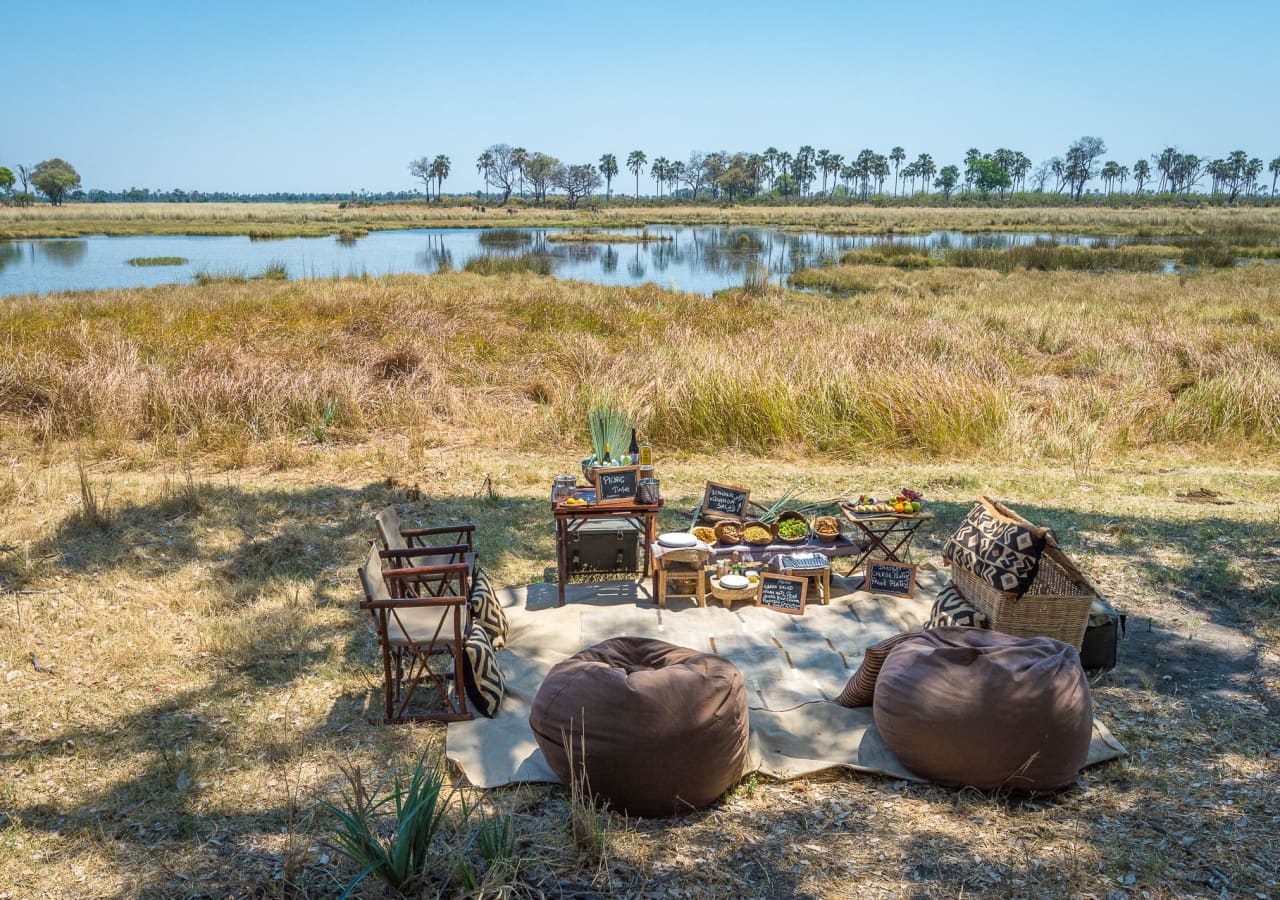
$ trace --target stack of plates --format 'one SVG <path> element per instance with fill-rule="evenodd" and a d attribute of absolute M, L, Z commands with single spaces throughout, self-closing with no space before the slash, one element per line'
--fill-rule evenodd
<path fill-rule="evenodd" d="M 697 543 L 697 539 L 691 534 L 683 532 L 662 533 L 657 540 L 660 545 L 667 548 L 678 549 L 684 549 L 696 547 Z"/>
<path fill-rule="evenodd" d="M 746 576 L 734 574 L 727 574 L 720 578 L 718 582 L 720 587 L 727 590 L 744 590 L 749 586 L 750 582 Z"/>

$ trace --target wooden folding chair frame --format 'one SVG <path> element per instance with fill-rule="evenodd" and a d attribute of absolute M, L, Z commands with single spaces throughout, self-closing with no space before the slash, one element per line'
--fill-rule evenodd
<path fill-rule="evenodd" d="M 472 562 L 466 561 L 385 569 L 381 569 L 382 558 L 401 558 L 400 552 L 377 551 L 379 572 L 366 572 L 374 554 L 360 570 L 366 598 L 359 605 L 373 616 L 381 650 L 384 677 L 385 723 L 392 724 L 414 721 L 459 721 L 471 719 L 464 686 L 464 638 L 471 619 L 467 602 Z M 397 611 L 415 608 L 440 608 L 444 611 L 429 641 L 416 640 Z M 442 711 L 417 714 L 408 713 L 409 705 L 423 682 L 429 684 L 440 697 Z M 430 664 L 431 656 L 451 655 L 453 690 L 451 698 L 446 675 L 435 671 Z M 390 639 L 390 625 L 394 620 L 404 638 L 404 644 L 393 645 Z M 452 647 L 440 641 L 442 630 L 450 619 L 452 623 Z M 387 596 L 378 596 L 369 589 L 373 579 L 381 579 Z"/>

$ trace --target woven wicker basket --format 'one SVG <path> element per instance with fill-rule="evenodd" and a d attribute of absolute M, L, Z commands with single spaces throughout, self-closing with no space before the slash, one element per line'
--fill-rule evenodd
<path fill-rule="evenodd" d="M 1079 648 L 1083 639 L 1093 601 L 1100 596 L 1096 588 L 1060 549 L 1051 533 L 1046 535 L 1046 544 L 1035 580 L 1021 597 L 997 589 L 965 567 L 951 565 L 952 581 L 965 599 L 984 613 L 990 620 L 992 629 L 1020 637 L 1047 636 Z M 1003 514 L 1024 524 L 1031 523 L 998 502 L 991 502 Z"/>

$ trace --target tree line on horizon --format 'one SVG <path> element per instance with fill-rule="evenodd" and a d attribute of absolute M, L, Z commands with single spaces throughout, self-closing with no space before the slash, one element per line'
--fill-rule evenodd
<path fill-rule="evenodd" d="M 948 200 L 957 192 L 1004 200 L 1013 192 L 1063 196 L 1080 202 L 1090 182 L 1101 180 L 1100 195 L 1118 194 L 1143 195 L 1150 185 L 1152 194 L 1187 198 L 1207 184 L 1208 196 L 1232 203 L 1242 198 L 1275 197 L 1280 171 L 1280 155 L 1266 163 L 1238 149 L 1216 160 L 1168 147 L 1128 166 L 1106 157 L 1104 140 L 1087 135 L 1073 142 L 1063 155 L 1055 155 L 1035 166 L 1023 152 L 1002 147 L 986 154 L 973 147 L 966 152 L 962 163 L 939 166 L 928 152 L 909 160 L 904 147 L 894 146 L 886 155 L 867 148 L 849 156 L 805 144 L 794 153 L 770 147 L 762 152 L 695 151 L 684 161 L 658 156 L 651 161 L 643 150 L 633 150 L 624 158 L 625 169 L 634 176 L 634 198 L 640 200 L 640 178 L 646 167 L 654 183 L 653 199 L 735 202 L 758 199 L 786 202 L 818 199 L 845 200 L 889 197 L 886 186 L 892 184 L 892 197 L 938 197 Z M 617 155 L 605 152 L 596 163 L 567 164 L 548 154 L 500 142 L 485 149 L 476 160 L 476 170 L 483 180 L 482 197 L 494 196 L 502 206 L 515 194 L 536 204 L 547 202 L 550 190 L 558 190 L 571 209 L 603 187 L 605 200 L 613 199 L 613 183 L 621 171 Z M 271 201 L 346 200 L 394 201 L 421 198 L 418 192 L 241 194 L 230 192 L 171 191 L 158 193 L 136 187 L 116 192 L 81 189 L 81 177 L 70 163 L 55 157 L 31 166 L 0 167 L 0 202 L 30 206 L 40 194 L 53 206 L 69 201 L 152 201 L 187 202 L 258 199 Z M 411 160 L 408 172 L 424 184 L 427 200 L 443 200 L 443 186 L 454 170 L 447 154 Z M 1265 171 L 1271 178 L 1269 193 L 1262 179 Z"/>
<path fill-rule="evenodd" d="M 665 196 L 697 202 L 700 192 L 714 200 L 735 201 L 770 195 L 786 200 L 791 198 L 884 196 L 891 177 L 893 196 L 929 195 L 934 191 L 949 199 L 956 190 L 1003 198 L 1016 191 L 1059 194 L 1081 201 L 1090 182 L 1100 178 L 1102 194 L 1123 193 L 1131 180 L 1134 195 L 1141 195 L 1150 184 L 1154 193 L 1188 197 L 1209 177 L 1209 196 L 1226 195 L 1227 202 L 1265 195 L 1263 160 L 1238 149 L 1217 160 L 1169 147 L 1129 165 L 1105 159 L 1106 145 L 1100 137 L 1086 136 L 1074 141 L 1063 155 L 1055 155 L 1034 167 L 1027 154 L 1002 147 L 986 154 L 974 147 L 967 151 L 962 164 L 937 165 L 930 153 L 922 153 L 909 162 L 905 148 L 896 145 L 886 155 L 867 148 L 849 157 L 805 144 L 794 153 L 770 147 L 762 152 L 692 152 L 686 162 L 659 156 L 650 161 L 644 150 L 633 150 L 625 157 L 625 168 L 635 177 L 634 198 L 640 200 L 640 176 L 648 164 L 658 200 Z M 517 193 L 539 203 L 546 200 L 548 186 L 561 188 L 572 206 L 604 184 L 606 200 L 612 199 L 613 182 L 620 170 L 617 155 L 605 152 L 596 164 L 567 165 L 547 154 L 501 143 L 486 148 L 477 159 L 476 170 L 484 180 L 484 195 L 493 192 L 501 206 Z M 410 173 L 425 181 L 429 198 L 431 182 L 435 180 L 437 201 L 450 170 L 450 158 L 441 154 L 430 161 L 426 156 L 410 164 Z M 1279 155 L 1264 166 L 1271 176 L 1270 196 L 1275 196 L 1280 163 Z"/>

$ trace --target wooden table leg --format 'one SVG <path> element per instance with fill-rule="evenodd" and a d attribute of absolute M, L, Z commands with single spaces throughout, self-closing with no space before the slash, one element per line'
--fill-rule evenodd
<path fill-rule="evenodd" d="M 558 606 L 564 606 L 566 601 L 566 592 L 568 556 L 568 530 L 566 520 L 557 519 L 557 570 L 558 592 Z"/>

